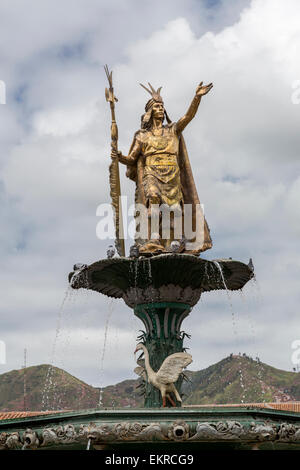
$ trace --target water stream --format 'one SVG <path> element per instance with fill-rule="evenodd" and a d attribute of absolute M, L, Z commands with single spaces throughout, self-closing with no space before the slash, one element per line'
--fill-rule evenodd
<path fill-rule="evenodd" d="M 109 324 L 114 308 L 114 299 L 109 299 L 108 312 L 106 317 L 104 333 L 104 339 L 100 362 L 100 383 L 99 398 L 98 407 L 102 408 L 103 404 L 102 400 L 103 394 L 103 384 L 102 386 L 104 371 L 104 363 L 105 355 L 106 351 L 107 339 Z"/>
<path fill-rule="evenodd" d="M 153 285 L 152 268 L 151 264 L 151 260 L 149 257 L 147 260 L 147 264 L 148 268 L 147 273 L 148 280 L 150 292 L 150 300 L 152 304 L 154 302 L 155 294 L 155 290 Z"/>
<path fill-rule="evenodd" d="M 70 340 L 73 327 L 72 315 L 77 301 L 79 297 L 85 299 L 86 303 L 91 293 L 88 289 L 89 285 L 88 273 L 86 270 L 78 269 L 74 274 L 72 279 L 79 275 L 83 275 L 83 285 L 85 289 L 79 291 L 72 288 L 70 284 L 67 288 L 60 308 L 58 314 L 55 337 L 52 348 L 50 363 L 46 376 L 44 388 L 42 396 L 42 409 L 59 409 L 63 408 L 63 404 L 66 392 L 66 387 L 63 387 L 63 391 L 57 389 L 57 383 L 54 376 L 54 363 L 59 366 L 62 370 L 66 370 L 65 363 L 65 359 L 67 356 L 67 351 L 70 346 Z M 62 347 L 58 358 L 58 352 L 57 352 L 59 341 Z M 62 331 L 64 331 L 63 342 L 61 342 L 62 336 Z M 70 305 L 68 309 L 66 309 L 66 304 Z"/>
<path fill-rule="evenodd" d="M 247 308 L 246 312 L 247 320 L 248 321 L 251 334 L 251 337 L 253 348 L 256 344 L 256 333 L 253 321 L 249 312 Z M 246 305 L 246 298 L 244 293 L 241 288 L 240 290 L 237 291 L 244 305 Z"/>
<path fill-rule="evenodd" d="M 67 302 L 71 299 L 74 292 L 71 286 L 68 286 L 66 290 L 60 307 L 58 312 L 56 328 L 54 341 L 53 343 L 52 350 L 50 358 L 50 364 L 48 368 L 45 380 L 44 387 L 42 394 L 42 410 L 48 410 L 50 406 L 49 401 L 50 393 L 53 393 L 53 387 L 55 384 L 53 379 L 54 369 L 54 364 L 56 357 L 56 351 L 57 345 L 61 331 L 62 320 L 65 306 Z"/>
<path fill-rule="evenodd" d="M 264 368 L 259 358 L 259 353 L 257 352 L 258 342 L 257 334 L 254 325 L 253 319 L 251 315 L 252 310 L 257 311 L 257 305 L 261 304 L 263 299 L 258 281 L 257 280 L 255 275 L 247 285 L 247 299 L 246 298 L 244 292 L 241 290 L 239 291 L 240 297 L 245 304 L 247 300 L 247 319 L 250 327 L 253 349 L 256 348 L 255 358 L 257 373 L 256 391 L 261 401 L 265 402 L 265 395 L 264 384 L 263 380 Z M 254 304 L 251 310 L 249 306 L 249 302 Z"/>
<path fill-rule="evenodd" d="M 232 321 L 233 330 L 235 341 L 237 346 L 239 346 L 237 327 L 236 315 L 235 314 L 231 298 L 231 296 L 227 287 L 221 265 L 217 261 L 213 261 L 213 262 L 217 267 L 220 273 L 221 279 L 225 289 L 228 300 L 230 306 Z"/>
<path fill-rule="evenodd" d="M 239 348 L 239 343 L 236 317 L 231 299 L 231 296 L 227 287 L 222 268 L 218 261 L 213 261 L 213 262 L 218 269 L 221 277 L 222 282 L 226 291 L 226 293 L 230 307 L 231 311 L 232 323 L 234 337 L 235 339 L 236 347 Z M 242 391 L 242 398 L 241 402 L 244 403 L 245 401 L 245 389 L 244 380 L 241 361 L 239 359 L 239 378 L 240 384 Z"/>

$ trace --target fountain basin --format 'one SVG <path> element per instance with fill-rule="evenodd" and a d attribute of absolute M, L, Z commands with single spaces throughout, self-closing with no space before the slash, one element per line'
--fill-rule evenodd
<path fill-rule="evenodd" d="M 149 302 L 178 302 L 187 303 L 192 306 L 197 303 L 202 292 L 225 289 L 234 290 L 240 290 L 254 275 L 253 267 L 241 262 L 229 259 L 221 259 L 211 261 L 186 254 L 165 254 L 147 258 L 120 258 L 104 259 L 69 274 L 69 281 L 73 289 L 86 288 L 114 298 L 123 298 L 126 304 L 132 308 L 136 305 Z"/>

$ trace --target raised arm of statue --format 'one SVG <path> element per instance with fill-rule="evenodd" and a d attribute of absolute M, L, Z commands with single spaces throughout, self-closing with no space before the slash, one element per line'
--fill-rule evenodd
<path fill-rule="evenodd" d="M 179 119 L 176 125 L 176 128 L 178 133 L 182 132 L 187 125 L 194 117 L 195 116 L 199 106 L 201 99 L 201 97 L 205 95 L 210 91 L 213 86 L 212 82 L 208 86 L 203 86 L 203 82 L 201 82 L 198 86 L 196 90 L 196 93 L 186 113 L 183 117 Z"/>

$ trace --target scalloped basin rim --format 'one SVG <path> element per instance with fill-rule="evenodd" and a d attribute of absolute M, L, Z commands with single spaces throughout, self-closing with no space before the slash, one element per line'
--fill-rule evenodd
<path fill-rule="evenodd" d="M 136 259 L 122 257 L 99 260 L 80 270 L 69 274 L 69 282 L 74 289 L 85 288 L 99 292 L 111 297 L 120 298 L 130 289 L 144 289 L 151 286 L 156 289 L 169 285 L 200 290 L 201 292 L 226 289 L 235 290 L 241 289 L 254 275 L 253 269 L 244 263 L 230 259 L 219 259 L 211 261 L 188 254 L 161 254 L 150 258 L 142 257 Z"/>

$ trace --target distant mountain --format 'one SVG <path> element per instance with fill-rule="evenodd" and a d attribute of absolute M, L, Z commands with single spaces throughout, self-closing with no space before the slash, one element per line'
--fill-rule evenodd
<path fill-rule="evenodd" d="M 195 372 L 189 372 L 188 377 L 192 380 L 192 384 L 186 384 L 183 391 L 186 393 L 185 404 L 213 404 L 247 403 L 296 401 L 300 400 L 300 373 L 290 372 L 278 369 L 244 355 L 240 356 L 232 355 L 205 369 Z"/>
<path fill-rule="evenodd" d="M 24 382 L 26 387 L 25 402 L 25 406 L 27 410 L 38 411 L 44 409 L 75 409 L 95 407 L 100 394 L 97 389 L 85 383 L 61 369 L 47 365 L 38 365 L 19 370 L 14 370 L 0 375 L 0 411 L 15 411 L 24 410 Z"/>
<path fill-rule="evenodd" d="M 102 407 L 138 407 L 143 405 L 143 399 L 140 395 L 139 380 L 126 380 L 111 386 L 104 387 L 102 391 L 85 383 L 61 369 L 47 365 L 41 365 L 13 371 L 0 375 L 0 411 L 19 411 L 24 410 L 24 382 L 26 391 L 25 398 L 25 406 L 27 410 L 39 411 L 44 409 L 51 410 L 74 410 L 92 408 L 96 408 L 101 397 Z M 290 372 L 280 370 L 245 356 L 236 356 L 232 355 L 205 369 L 195 372 L 189 371 L 185 373 L 191 382 L 184 382 L 183 389 L 184 395 L 183 399 L 186 404 L 221 404 L 258 402 L 291 401 L 300 401 L 300 373 Z"/>

